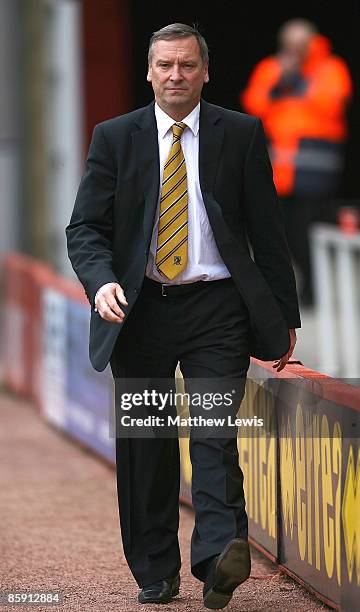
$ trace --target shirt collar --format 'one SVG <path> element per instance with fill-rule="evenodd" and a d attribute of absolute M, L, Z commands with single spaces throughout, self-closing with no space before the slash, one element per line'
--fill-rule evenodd
<path fill-rule="evenodd" d="M 171 127 L 175 122 L 173 118 L 172 118 L 164 112 L 155 101 L 155 114 L 157 123 L 157 127 L 159 135 L 163 138 Z M 200 101 L 197 105 L 182 121 L 184 123 L 189 127 L 195 136 L 197 136 L 199 127 Z"/>

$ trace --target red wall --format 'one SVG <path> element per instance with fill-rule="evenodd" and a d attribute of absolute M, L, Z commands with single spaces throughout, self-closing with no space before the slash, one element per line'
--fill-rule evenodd
<path fill-rule="evenodd" d="M 133 98 L 132 93 L 132 77 L 131 38 L 128 0 L 82 0 L 83 48 L 85 111 L 85 148 L 87 152 L 93 128 L 95 124 L 114 116 L 125 113 L 132 109 Z"/>

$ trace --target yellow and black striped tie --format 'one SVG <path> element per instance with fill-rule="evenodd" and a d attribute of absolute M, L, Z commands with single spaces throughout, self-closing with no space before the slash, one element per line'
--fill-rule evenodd
<path fill-rule="evenodd" d="M 164 166 L 161 191 L 156 262 L 157 269 L 169 279 L 174 278 L 187 267 L 188 242 L 188 200 L 186 164 L 181 145 L 181 137 L 187 125 L 179 121 L 172 126 L 173 140 L 169 155 Z"/>

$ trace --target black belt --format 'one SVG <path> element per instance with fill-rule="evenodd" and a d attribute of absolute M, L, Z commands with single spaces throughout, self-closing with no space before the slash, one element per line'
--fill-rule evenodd
<path fill-rule="evenodd" d="M 177 284 L 179 285 L 162 283 L 145 277 L 143 285 L 143 290 L 148 291 L 155 295 L 159 295 L 163 297 L 176 297 L 196 292 L 207 286 L 220 286 L 224 284 L 234 283 L 231 277 L 210 281 L 199 281 L 191 283 Z"/>

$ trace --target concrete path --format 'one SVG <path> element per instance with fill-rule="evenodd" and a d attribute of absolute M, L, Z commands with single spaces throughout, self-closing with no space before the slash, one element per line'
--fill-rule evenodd
<path fill-rule="evenodd" d="M 202 603 L 202 585 L 191 575 L 189 567 L 189 544 L 194 516 L 190 509 L 181 508 L 180 541 L 183 561 L 180 594 L 171 604 L 159 607 L 153 605 L 141 606 L 137 601 L 138 589 L 124 558 L 120 539 L 114 470 L 46 424 L 31 405 L 5 392 L 0 396 L 0 430 L 1 548 L 0 577 L 1 591 L 34 592 L 60 591 L 63 597 L 62 606 L 48 606 L 21 605 L 14 607 L 0 605 L 1 611 L 22 610 L 81 612 L 176 611 L 184 610 L 196 611 L 205 610 Z M 278 573 L 272 564 L 253 551 L 253 564 L 251 578 L 238 589 L 227 609 L 235 611 L 282 611 L 293 610 L 308 611 L 328 609 L 290 579 Z"/>

